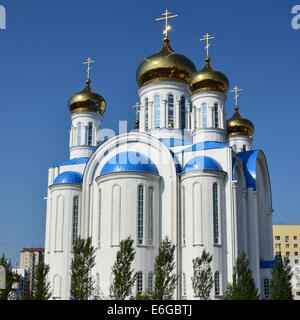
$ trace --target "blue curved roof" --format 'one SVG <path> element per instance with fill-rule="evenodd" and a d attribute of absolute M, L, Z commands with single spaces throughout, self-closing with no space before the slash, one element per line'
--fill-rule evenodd
<path fill-rule="evenodd" d="M 109 160 L 105 164 L 100 173 L 101 175 L 110 173 L 121 172 L 143 172 L 150 173 L 158 175 L 158 170 L 154 163 L 146 156 L 138 152 L 123 152 L 114 156 Z"/>
<path fill-rule="evenodd" d="M 205 170 L 209 170 L 222 171 L 222 167 L 221 166 L 217 161 L 210 157 L 206 156 L 197 156 L 189 161 L 184 167 L 183 172 L 186 172 L 194 170 L 198 170 L 202 171 Z"/>
<path fill-rule="evenodd" d="M 82 182 L 82 176 L 80 173 L 71 171 L 67 171 L 62 173 L 56 177 L 53 184 L 55 185 L 62 184 L 81 184 Z"/>
<path fill-rule="evenodd" d="M 75 158 L 64 162 L 60 164 L 56 165 L 56 167 L 63 166 L 78 164 L 83 164 L 88 162 L 89 158 L 87 157 L 83 157 L 79 158 Z"/>
<path fill-rule="evenodd" d="M 202 142 L 194 144 L 191 146 L 179 152 L 189 152 L 206 150 L 215 149 L 219 149 L 227 147 L 227 145 L 223 143 L 216 141 L 204 141 L 206 142 Z"/>
<path fill-rule="evenodd" d="M 251 151 L 247 151 L 238 153 L 238 157 L 243 161 L 243 168 L 246 180 L 247 189 L 248 188 L 253 188 L 254 191 L 256 191 L 256 169 L 257 159 L 259 151 L 257 150 L 249 150 Z"/>
<path fill-rule="evenodd" d="M 159 141 L 163 143 L 166 147 L 175 147 L 187 145 L 191 144 L 193 142 L 190 140 L 184 139 L 166 138 L 160 138 Z"/>

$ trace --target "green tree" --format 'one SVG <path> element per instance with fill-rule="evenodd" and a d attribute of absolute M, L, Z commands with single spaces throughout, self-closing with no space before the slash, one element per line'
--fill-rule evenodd
<path fill-rule="evenodd" d="M 258 300 L 259 296 L 252 274 L 252 272 L 249 267 L 249 262 L 244 251 L 241 256 L 237 258 L 236 264 L 233 269 L 233 282 L 229 285 L 225 294 L 225 300 Z"/>
<path fill-rule="evenodd" d="M 13 278 L 12 269 L 10 260 L 8 260 L 5 256 L 5 254 L 4 253 L 0 259 L 0 265 L 1 265 L 5 268 L 6 272 L 6 288 L 1 290 L 0 291 L 0 300 L 7 300 L 9 294 L 12 290 Z"/>
<path fill-rule="evenodd" d="M 50 268 L 49 265 L 43 263 L 45 262 L 40 261 L 36 268 L 34 278 L 34 282 L 32 299 L 35 300 L 47 300 L 49 299 L 51 295 L 50 290 L 50 282 L 47 281 L 47 276 L 49 272 Z"/>
<path fill-rule="evenodd" d="M 210 296 L 210 293 L 213 287 L 213 273 L 210 265 L 213 259 L 212 255 L 210 255 L 205 249 L 202 253 L 201 257 L 196 257 L 193 261 L 193 269 L 192 284 L 195 296 L 203 300 L 208 300 Z"/>
<path fill-rule="evenodd" d="M 95 283 L 91 275 L 91 271 L 95 264 L 95 250 L 91 243 L 91 238 L 84 240 L 79 237 L 76 241 L 74 245 L 73 250 L 74 255 L 71 264 L 71 298 L 77 300 L 87 300 L 91 298 L 94 292 Z"/>
<path fill-rule="evenodd" d="M 169 300 L 173 298 L 173 296 L 178 278 L 176 274 L 173 273 L 175 266 L 174 258 L 175 250 L 175 245 L 172 244 L 166 236 L 160 247 L 158 254 L 155 261 L 154 272 L 155 277 L 153 294 L 152 298 L 156 300 Z"/>
<path fill-rule="evenodd" d="M 115 300 L 124 300 L 131 295 L 131 291 L 134 284 L 136 280 L 137 275 L 135 274 L 133 269 L 131 269 L 131 265 L 135 257 L 135 250 L 133 247 L 133 241 L 129 236 L 128 238 L 120 242 L 120 249 L 117 253 L 115 262 L 112 268 L 113 278 L 113 282 L 110 288 L 110 297 Z"/>
<path fill-rule="evenodd" d="M 292 287 L 291 281 L 292 277 L 292 273 L 288 257 L 285 257 L 283 260 L 280 254 L 276 260 L 275 266 L 272 270 L 272 276 L 270 285 L 270 289 L 271 299 L 274 300 L 293 300 Z"/>

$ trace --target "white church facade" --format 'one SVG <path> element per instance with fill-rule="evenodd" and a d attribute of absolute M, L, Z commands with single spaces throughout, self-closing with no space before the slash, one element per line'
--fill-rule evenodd
<path fill-rule="evenodd" d="M 129 236 L 133 239 L 136 252 L 133 268 L 139 274 L 132 293 L 151 291 L 154 283 L 154 262 L 161 242 L 167 236 L 176 246 L 176 272 L 179 278 L 174 299 L 195 299 L 192 286 L 193 259 L 200 255 L 204 249 L 213 255 L 214 288 L 211 293 L 211 299 L 221 299 L 228 285 L 232 281 L 233 267 L 238 256 L 244 251 L 247 255 L 256 285 L 262 298 L 267 298 L 266 292 L 271 275 L 271 267 L 273 259 L 272 218 L 273 213 L 270 180 L 266 158 L 262 150 L 252 150 L 254 127 L 252 123 L 240 115 L 237 100 L 237 87 L 235 114 L 226 121 L 225 106 L 230 83 L 224 74 L 213 69 L 208 55 L 203 69 L 198 73 L 192 61 L 171 49 L 169 36 L 165 35 L 161 51 L 143 60 L 137 70 L 138 93 L 140 101 L 139 119 L 136 124 L 136 129 L 102 141 L 101 128 L 106 106 L 104 98 L 92 91 L 89 76 L 84 90 L 72 96 L 69 102 L 71 117 L 70 144 L 70 159 L 54 167 L 49 167 L 45 248 L 45 262 L 50 265 L 49 279 L 52 291 L 52 299 L 70 299 L 72 247 L 77 237 L 92 237 L 92 244 L 96 250 L 96 264 L 92 271 L 95 280 L 103 295 L 108 297 L 112 278 L 112 267 L 121 241 Z"/>

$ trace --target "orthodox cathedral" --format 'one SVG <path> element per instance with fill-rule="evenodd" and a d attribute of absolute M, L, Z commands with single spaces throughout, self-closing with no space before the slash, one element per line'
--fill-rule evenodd
<path fill-rule="evenodd" d="M 168 24 L 169 12 L 163 14 L 166 24 L 162 48 L 142 61 L 137 69 L 138 99 L 136 128 L 130 132 L 103 139 L 101 127 L 106 107 L 105 99 L 92 90 L 89 73 L 92 60 L 88 59 L 88 77 L 85 88 L 71 97 L 69 104 L 71 123 L 69 148 L 70 159 L 50 168 L 48 174 L 48 186 L 45 249 L 45 261 L 50 267 L 49 277 L 53 299 L 70 299 L 72 249 L 77 237 L 92 237 L 92 244 L 96 250 L 96 264 L 92 271 L 96 286 L 105 297 L 109 297 L 112 280 L 112 267 L 119 249 L 120 241 L 130 236 L 134 241 L 136 255 L 132 266 L 137 274 L 137 280 L 131 294 L 152 292 L 154 284 L 154 263 L 161 242 L 167 237 L 176 245 L 175 261 L 178 278 L 174 299 L 195 299 L 191 279 L 193 272 L 193 259 L 200 256 L 204 249 L 213 255 L 212 265 L 214 282 L 211 299 L 222 299 L 228 285 L 232 280 L 234 263 L 243 250 L 247 255 L 256 285 L 262 299 L 268 298 L 272 264 L 274 259 L 272 237 L 272 204 L 270 180 L 266 158 L 262 150 L 252 150 L 254 125 L 240 114 L 238 103 L 238 87 L 234 88 L 236 104 L 233 116 L 226 121 L 225 104 L 229 87 L 229 81 L 224 73 L 214 70 L 209 53 L 209 40 L 214 39 L 209 34 L 205 35 L 207 53 L 203 69 L 198 71 L 190 59 L 172 49 L 168 32 L 170 28 Z"/>

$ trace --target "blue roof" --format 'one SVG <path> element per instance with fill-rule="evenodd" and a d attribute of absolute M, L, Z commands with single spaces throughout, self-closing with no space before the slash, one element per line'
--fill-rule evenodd
<path fill-rule="evenodd" d="M 238 157 L 243 161 L 243 168 L 246 180 L 247 189 L 248 188 L 253 188 L 254 191 L 256 191 L 256 169 L 257 159 L 259 151 L 257 150 L 249 150 L 251 151 L 247 151 L 238 153 Z"/>
<path fill-rule="evenodd" d="M 274 260 L 260 260 L 260 268 L 263 269 L 271 269 L 275 266 L 277 258 L 277 256 L 275 256 Z"/>
<path fill-rule="evenodd" d="M 194 144 L 191 146 L 179 152 L 187 152 L 200 151 L 204 150 L 217 149 L 225 148 L 228 146 L 225 144 L 220 142 L 214 141 L 204 141 L 206 142 L 202 142 Z"/>
<path fill-rule="evenodd" d="M 138 152 L 123 152 L 114 156 L 109 160 L 106 163 L 102 169 L 100 175 L 118 172 L 143 172 L 150 173 L 158 175 L 157 167 L 153 163 L 148 157 Z"/>
<path fill-rule="evenodd" d="M 182 172 L 182 168 L 178 161 L 177 157 L 176 157 L 174 152 L 171 150 L 169 150 L 174 161 L 175 169 L 177 174 L 181 173 Z"/>
<path fill-rule="evenodd" d="M 64 162 L 60 164 L 56 165 L 56 167 L 63 166 L 78 164 L 83 164 L 88 162 L 89 160 L 89 158 L 87 157 L 82 157 L 80 158 L 75 158 Z"/>
<path fill-rule="evenodd" d="M 170 147 L 174 147 L 188 145 L 192 143 L 192 141 L 190 140 L 181 139 L 169 138 L 160 138 L 159 141 L 163 143 L 165 146 Z"/>
<path fill-rule="evenodd" d="M 82 182 L 82 176 L 80 173 L 71 171 L 67 171 L 62 173 L 56 177 L 53 184 L 55 185 L 62 184 L 81 184 Z"/>
<path fill-rule="evenodd" d="M 197 156 L 189 161 L 184 167 L 183 172 L 186 172 L 194 170 L 201 170 L 199 171 L 207 170 L 222 171 L 222 167 L 221 166 L 217 161 L 210 157 L 206 156 Z"/>

